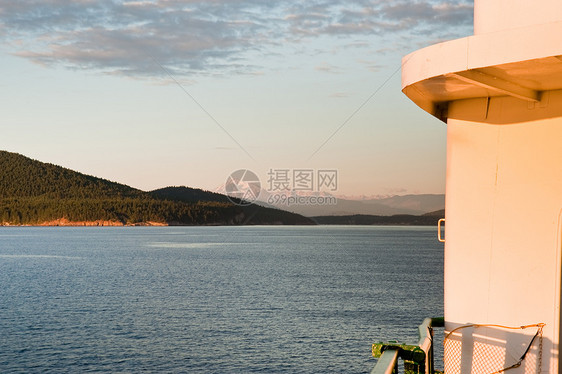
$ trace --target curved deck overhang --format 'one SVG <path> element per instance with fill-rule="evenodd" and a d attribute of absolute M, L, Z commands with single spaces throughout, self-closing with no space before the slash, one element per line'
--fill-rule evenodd
<path fill-rule="evenodd" d="M 540 102 L 542 93 L 546 91 L 562 89 L 562 22 L 549 23 L 472 36 L 433 45 L 414 52 L 404 57 L 402 61 L 402 91 L 416 104 L 429 113 L 446 122 L 448 105 L 452 101 L 482 97 L 511 96 L 527 102 Z"/>

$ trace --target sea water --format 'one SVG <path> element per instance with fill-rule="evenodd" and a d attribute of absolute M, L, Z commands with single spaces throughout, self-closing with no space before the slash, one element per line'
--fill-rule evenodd
<path fill-rule="evenodd" d="M 425 317 L 441 316 L 443 312 L 443 245 L 437 241 L 435 228 L 419 227 L 327 226 L 301 227 L 256 227 L 239 227 L 15 228 L 0 228 L 0 373 L 80 373 L 85 372 L 128 373 L 368 373 L 377 361 L 371 357 L 371 344 L 376 341 L 397 340 L 409 343 L 417 343 L 417 327 Z"/>

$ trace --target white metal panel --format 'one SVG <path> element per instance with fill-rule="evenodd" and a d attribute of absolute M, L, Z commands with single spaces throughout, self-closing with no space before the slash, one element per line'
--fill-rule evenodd
<path fill-rule="evenodd" d="M 530 1 L 520 0 L 475 0 L 474 5 L 474 34 L 481 34 L 533 25 L 548 23 L 559 21 L 562 14 L 562 2 L 558 0 L 534 0 Z"/>

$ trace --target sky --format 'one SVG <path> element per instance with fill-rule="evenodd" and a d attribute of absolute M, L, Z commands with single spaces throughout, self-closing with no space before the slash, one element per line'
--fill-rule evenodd
<path fill-rule="evenodd" d="M 458 0 L 318 0 L 302 1 L 224 0 L 149 0 L 145 1 L 93 0 L 0 0 L 0 149 L 10 151 L 145 190 L 182 185 L 214 191 L 224 184 L 230 174 L 239 168 L 254 171 L 265 188 L 274 172 L 285 170 L 337 170 L 337 195 L 356 198 L 411 193 L 445 193 L 446 125 L 415 106 L 401 93 L 400 70 L 402 57 L 424 46 L 473 34 L 473 1 Z"/>

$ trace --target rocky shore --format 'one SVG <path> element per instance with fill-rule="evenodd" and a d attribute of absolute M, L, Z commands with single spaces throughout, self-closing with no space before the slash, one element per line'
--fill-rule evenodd
<path fill-rule="evenodd" d="M 158 222 L 141 222 L 133 224 L 124 224 L 119 221 L 102 220 L 90 221 L 71 221 L 65 218 L 61 218 L 56 220 L 48 221 L 36 224 L 16 225 L 6 222 L 2 222 L 0 226 L 35 226 L 40 227 L 44 226 L 46 227 L 53 226 L 51 227 L 62 226 L 76 227 L 87 226 L 151 226 L 168 226 L 168 223 Z"/>

